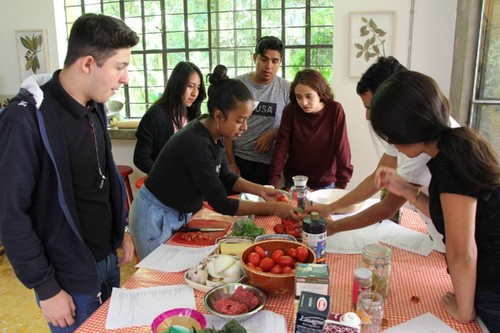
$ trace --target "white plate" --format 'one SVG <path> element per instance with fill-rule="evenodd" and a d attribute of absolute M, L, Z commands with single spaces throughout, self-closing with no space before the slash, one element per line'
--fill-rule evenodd
<path fill-rule="evenodd" d="M 336 201 L 348 193 L 349 193 L 349 190 L 341 189 L 323 189 L 315 191 L 308 194 L 308 199 L 314 204 L 330 204 L 335 201 Z M 360 209 L 364 202 L 365 201 L 349 206 L 337 211 L 336 213 L 341 214 L 351 213 L 356 211 Z"/>
<path fill-rule="evenodd" d="M 245 201 L 258 202 L 262 202 L 265 200 L 261 197 L 250 193 L 242 193 L 239 195 L 239 199 Z"/>

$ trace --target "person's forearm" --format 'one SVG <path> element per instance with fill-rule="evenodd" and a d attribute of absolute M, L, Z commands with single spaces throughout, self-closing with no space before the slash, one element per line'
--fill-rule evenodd
<path fill-rule="evenodd" d="M 450 256 L 447 248 L 447 260 L 454 291 L 457 301 L 457 313 L 459 321 L 466 323 L 474 319 L 474 299 L 476 283 L 476 270 L 477 256 L 475 259 L 473 254 L 456 256 L 452 255 Z"/>
<path fill-rule="evenodd" d="M 415 207 L 425 215 L 430 218 L 429 205 L 429 196 L 422 191 L 420 186 L 412 184 L 408 184 L 403 193 L 403 195 L 407 201 Z"/>
<path fill-rule="evenodd" d="M 242 215 L 250 215 L 254 214 L 261 215 L 276 215 L 276 202 L 252 202 L 244 201 L 240 200 L 239 206 L 238 208 L 237 215 L 241 216 Z"/>
<path fill-rule="evenodd" d="M 275 140 L 278 134 L 279 128 L 275 128 L 270 130 L 265 134 L 269 134 L 271 136 L 272 140 Z"/>
<path fill-rule="evenodd" d="M 355 215 L 354 215 L 329 223 L 327 230 L 328 235 L 343 231 L 352 230 L 365 227 L 382 220 L 391 218 L 401 207 L 404 203 L 405 199 L 389 193 L 382 201 L 369 207 Z"/>

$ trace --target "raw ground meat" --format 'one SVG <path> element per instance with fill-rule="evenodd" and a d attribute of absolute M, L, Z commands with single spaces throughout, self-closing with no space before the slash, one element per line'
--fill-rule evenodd
<path fill-rule="evenodd" d="M 232 315 L 241 314 L 249 312 L 249 310 L 246 304 L 236 301 L 229 299 L 219 299 L 214 302 L 214 306 L 213 306 L 216 311 L 220 313 Z"/>
<path fill-rule="evenodd" d="M 236 290 L 231 296 L 231 300 L 239 302 L 244 304 L 248 307 L 249 311 L 250 311 L 257 307 L 259 301 L 258 299 L 252 291 L 248 291 L 246 290 L 241 286 L 239 286 Z"/>

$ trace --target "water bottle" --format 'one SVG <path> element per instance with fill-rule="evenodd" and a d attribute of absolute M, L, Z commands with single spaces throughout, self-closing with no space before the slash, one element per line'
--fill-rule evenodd
<path fill-rule="evenodd" d="M 292 177 L 294 184 L 290 190 L 290 204 L 295 207 L 303 209 L 307 208 L 310 204 L 308 197 L 310 190 L 307 186 L 308 176 L 299 175 Z"/>

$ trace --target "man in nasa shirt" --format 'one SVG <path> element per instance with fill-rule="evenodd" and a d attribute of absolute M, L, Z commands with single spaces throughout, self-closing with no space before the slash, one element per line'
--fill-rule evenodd
<path fill-rule="evenodd" d="M 265 36 L 258 41 L 253 58 L 255 65 L 255 71 L 235 78 L 241 81 L 250 89 L 257 105 L 248 121 L 248 129 L 241 137 L 233 141 L 225 140 L 226 155 L 232 171 L 240 175 L 247 180 L 264 185 L 268 183 L 269 170 L 274 142 L 281 120 L 283 108 L 289 103 L 289 89 L 290 83 L 276 74 L 280 66 L 284 49 L 283 43 L 278 38 L 271 36 Z"/>

